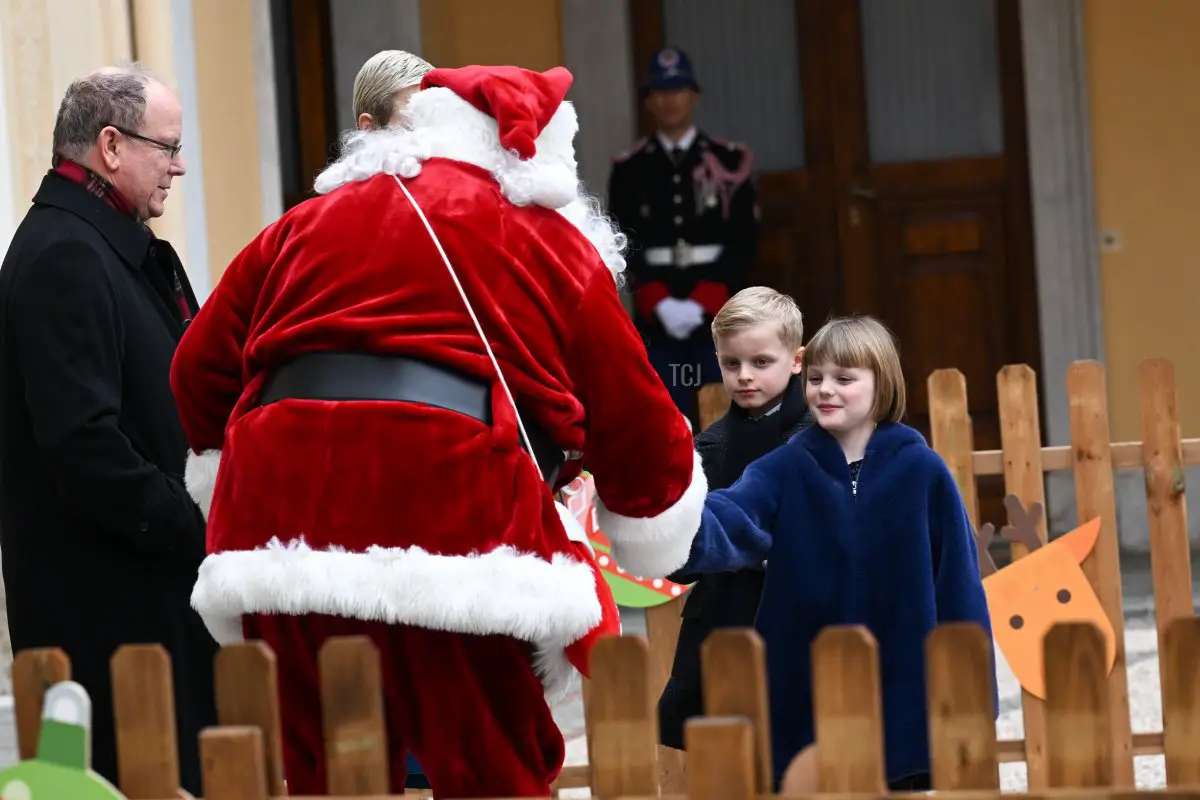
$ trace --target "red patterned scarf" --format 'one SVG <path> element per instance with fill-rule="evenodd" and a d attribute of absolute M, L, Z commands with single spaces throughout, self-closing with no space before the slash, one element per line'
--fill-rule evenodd
<path fill-rule="evenodd" d="M 136 219 L 136 208 L 108 181 L 90 169 L 74 161 L 55 155 L 52 164 L 53 172 L 85 188 L 92 194 L 100 198 L 119 211 Z"/>
<path fill-rule="evenodd" d="M 83 187 L 90 193 L 100 198 L 117 210 L 137 220 L 137 209 L 111 183 L 92 170 L 72 160 L 64 158 L 56 154 L 52 162 L 52 172 Z M 172 268 L 170 277 L 172 281 L 174 294 L 185 323 L 190 322 L 192 312 L 187 301 L 178 272 Z M 153 232 L 141 222 L 153 239 Z"/>

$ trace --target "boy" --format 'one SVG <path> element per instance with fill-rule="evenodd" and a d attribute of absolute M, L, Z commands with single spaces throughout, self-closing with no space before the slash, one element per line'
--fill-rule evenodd
<path fill-rule="evenodd" d="M 759 286 L 743 289 L 728 301 L 714 318 L 711 327 L 724 386 L 733 401 L 727 414 L 695 437 L 696 449 L 701 456 L 710 490 L 728 487 L 738 479 L 748 464 L 776 448 L 813 422 L 806 404 L 801 369 L 803 326 L 802 315 L 793 299 L 770 288 Z M 699 647 L 713 629 L 753 626 L 766 573 L 761 569 L 698 576 L 677 573 L 670 578 L 679 583 L 693 583 L 682 614 L 683 620 L 671 675 L 658 704 L 661 744 L 683 750 L 683 726 L 689 717 L 703 715 Z"/>

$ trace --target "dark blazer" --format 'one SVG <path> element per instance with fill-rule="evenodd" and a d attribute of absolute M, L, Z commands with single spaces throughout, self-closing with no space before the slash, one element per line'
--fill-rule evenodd
<path fill-rule="evenodd" d="M 161 643 L 173 658 L 182 786 L 195 795 L 202 793 L 196 739 L 202 727 L 214 724 L 213 661 L 217 648 L 189 601 L 205 549 L 205 522 L 183 484 L 187 445 L 169 385 L 169 370 L 185 319 L 173 290 L 171 270 L 176 269 L 193 312 L 197 302 L 172 246 L 80 186 L 51 173 L 45 177 L 0 266 L 0 542 L 13 650 L 58 646 L 70 656 L 74 678 L 87 689 L 93 705 L 93 769 L 115 783 L 118 778 L 108 662 L 118 646 L 128 643 Z"/>
<path fill-rule="evenodd" d="M 687 718 L 703 714 L 700 656 L 701 645 L 710 633 L 719 628 L 753 627 L 766 574 L 761 568 L 703 575 L 674 574 L 671 579 L 681 583 L 694 583 L 686 598 L 680 634 L 670 677 L 658 704 L 660 740 L 665 746 L 683 749 L 683 728 Z M 732 402 L 728 413 L 695 437 L 696 448 L 702 459 L 710 491 L 733 485 L 751 462 L 784 444 L 794 435 L 810 425 L 812 418 L 805 402 L 802 376 L 792 377 L 778 412 L 756 420 Z"/>

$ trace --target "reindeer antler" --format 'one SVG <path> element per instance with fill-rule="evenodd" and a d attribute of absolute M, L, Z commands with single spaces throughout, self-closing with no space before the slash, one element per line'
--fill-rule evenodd
<path fill-rule="evenodd" d="M 978 529 L 975 537 L 978 553 L 981 577 L 985 578 L 997 571 L 996 565 L 989 552 L 989 547 L 995 536 L 995 526 L 991 523 L 986 523 Z"/>
<path fill-rule="evenodd" d="M 1002 527 L 1000 533 L 1001 537 L 1011 542 L 1023 545 L 1031 552 L 1043 546 L 1038 530 L 1044 509 L 1040 503 L 1034 503 L 1027 511 L 1023 506 L 1020 500 L 1016 495 L 1010 494 L 1004 498 L 1004 505 L 1008 514 L 1009 524 Z"/>

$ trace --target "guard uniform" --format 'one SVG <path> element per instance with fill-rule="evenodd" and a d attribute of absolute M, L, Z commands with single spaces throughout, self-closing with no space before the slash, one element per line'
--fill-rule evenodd
<path fill-rule="evenodd" d="M 696 393 L 700 385 L 721 380 L 709 323 L 725 302 L 744 285 L 746 272 L 755 259 L 757 216 L 752 153 L 745 145 L 718 140 L 692 127 L 677 144 L 660 135 L 642 139 L 631 150 L 614 158 L 608 190 L 609 209 L 630 241 L 626 260 L 635 300 L 634 318 L 647 346 L 650 360 L 679 408 L 696 422 Z M 650 90 L 690 87 L 698 90 L 686 53 L 669 47 L 655 57 L 646 86 Z M 691 301 L 690 309 L 677 301 Z"/>

